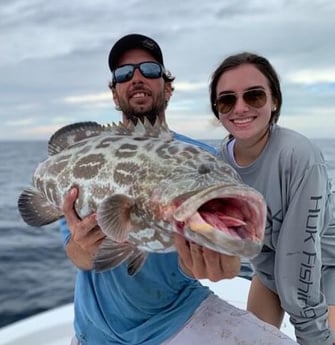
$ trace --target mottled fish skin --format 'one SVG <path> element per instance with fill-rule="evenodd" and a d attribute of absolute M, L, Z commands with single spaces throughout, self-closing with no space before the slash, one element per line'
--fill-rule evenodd
<path fill-rule="evenodd" d="M 147 122 L 126 128 L 123 124 L 103 126 L 93 122 L 87 122 L 66 126 L 55 133 L 49 141 L 49 158 L 38 165 L 33 177 L 33 186 L 25 190 L 20 196 L 18 203 L 20 213 L 25 222 L 34 226 L 41 226 L 55 221 L 63 216 L 62 207 L 66 195 L 72 186 L 77 186 L 79 194 L 76 204 L 76 210 L 81 219 L 96 210 L 99 225 L 108 237 L 97 256 L 95 266 L 99 270 L 111 268 L 127 260 L 130 275 L 136 273 L 145 260 L 146 252 L 166 252 L 174 250 L 172 232 L 178 232 L 194 242 L 222 253 L 251 257 L 255 256 L 261 249 L 264 233 L 266 208 L 263 198 L 260 193 L 242 183 L 236 172 L 226 163 L 201 148 L 182 142 L 173 140 L 173 135 L 166 127 L 157 125 L 152 126 Z"/>

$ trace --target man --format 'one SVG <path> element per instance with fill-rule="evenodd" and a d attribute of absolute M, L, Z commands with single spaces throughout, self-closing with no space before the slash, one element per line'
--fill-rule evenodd
<path fill-rule="evenodd" d="M 71 343 L 85 345 L 124 344 L 130 345 L 183 344 L 235 344 L 239 331 L 240 322 L 251 329 L 258 321 L 246 312 L 239 312 L 238 317 L 234 316 L 235 324 L 233 332 L 230 325 L 224 326 L 231 320 L 230 313 L 235 309 L 215 296 L 208 288 L 201 285 L 197 279 L 208 278 L 215 281 L 236 276 L 239 271 L 240 263 L 239 258 L 220 254 L 186 241 L 183 237 L 175 235 L 175 243 L 178 253 L 160 254 L 150 254 L 141 270 L 133 277 L 129 277 L 125 264 L 100 274 L 92 270 L 93 259 L 101 243 L 105 237 L 97 225 L 95 214 L 80 220 L 72 208 L 78 193 L 74 188 L 69 194 L 63 206 L 66 220 L 62 224 L 67 254 L 78 268 L 75 292 L 75 325 L 76 339 Z M 109 64 L 113 77 L 110 87 L 116 107 L 121 110 L 123 123 L 142 121 L 146 116 L 152 123 L 158 121 L 165 123 L 165 109 L 173 92 L 172 83 L 174 79 L 165 69 L 161 49 L 155 41 L 143 35 L 131 34 L 120 39 L 113 47 L 109 56 Z M 175 139 L 186 141 L 213 151 L 211 147 L 175 133 Z M 267 337 L 274 333 L 278 337 L 283 336 L 269 326 Z M 292 344 L 289 342 L 278 342 L 275 344 Z M 238 339 L 249 339 L 250 335 Z"/>

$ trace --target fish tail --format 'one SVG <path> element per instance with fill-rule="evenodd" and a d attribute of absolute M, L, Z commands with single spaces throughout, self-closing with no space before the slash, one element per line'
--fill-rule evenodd
<path fill-rule="evenodd" d="M 23 220 L 29 225 L 37 227 L 52 223 L 62 217 L 63 212 L 51 204 L 50 204 L 44 195 L 35 188 L 29 187 L 24 190 L 20 195 L 18 201 L 18 206 L 19 212 Z"/>

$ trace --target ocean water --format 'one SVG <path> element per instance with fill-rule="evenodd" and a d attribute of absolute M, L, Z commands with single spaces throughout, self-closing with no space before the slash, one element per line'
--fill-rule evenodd
<path fill-rule="evenodd" d="M 65 255 L 60 236 L 56 223 L 42 228 L 36 228 L 28 226 L 21 220 L 17 207 L 17 199 L 24 187 L 30 185 L 33 172 L 36 168 L 38 163 L 46 158 L 47 152 L 47 144 L 43 142 L 0 142 L 0 188 L 1 192 L 0 205 L 0 327 L 34 314 L 72 301 L 75 272 L 74 268 Z"/>
<path fill-rule="evenodd" d="M 30 185 L 31 177 L 39 162 L 45 159 L 47 155 L 47 142 L 0 142 L 0 189 L 1 193 L 0 204 L 0 327 L 29 316 L 67 303 L 72 302 L 75 277 L 75 269 L 66 257 L 63 247 L 57 223 L 41 228 L 28 227 L 21 219 L 17 209 L 17 199 L 24 187 Z M 314 140 L 324 153 L 329 169 L 330 176 L 335 182 L 335 139 Z M 245 278 L 250 278 L 250 270 L 246 266 L 242 271 Z M 219 145 L 219 141 L 208 140 L 207 142 L 215 146 Z"/>

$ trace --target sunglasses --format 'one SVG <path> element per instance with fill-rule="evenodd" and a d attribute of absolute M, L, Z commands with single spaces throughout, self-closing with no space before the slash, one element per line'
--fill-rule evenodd
<path fill-rule="evenodd" d="M 150 79 L 154 79 L 162 77 L 165 71 L 162 65 L 156 62 L 142 62 L 138 64 L 129 64 L 123 65 L 117 68 L 113 72 L 113 83 L 122 83 L 132 80 L 135 70 L 138 68 L 142 75 L 146 78 Z"/>
<path fill-rule="evenodd" d="M 267 98 L 266 92 L 262 89 L 253 89 L 244 92 L 242 96 L 245 103 L 249 106 L 256 108 L 261 108 L 266 104 Z M 225 94 L 218 97 L 214 105 L 219 113 L 224 114 L 230 112 L 235 106 L 238 99 L 237 95 L 233 93 Z"/>

